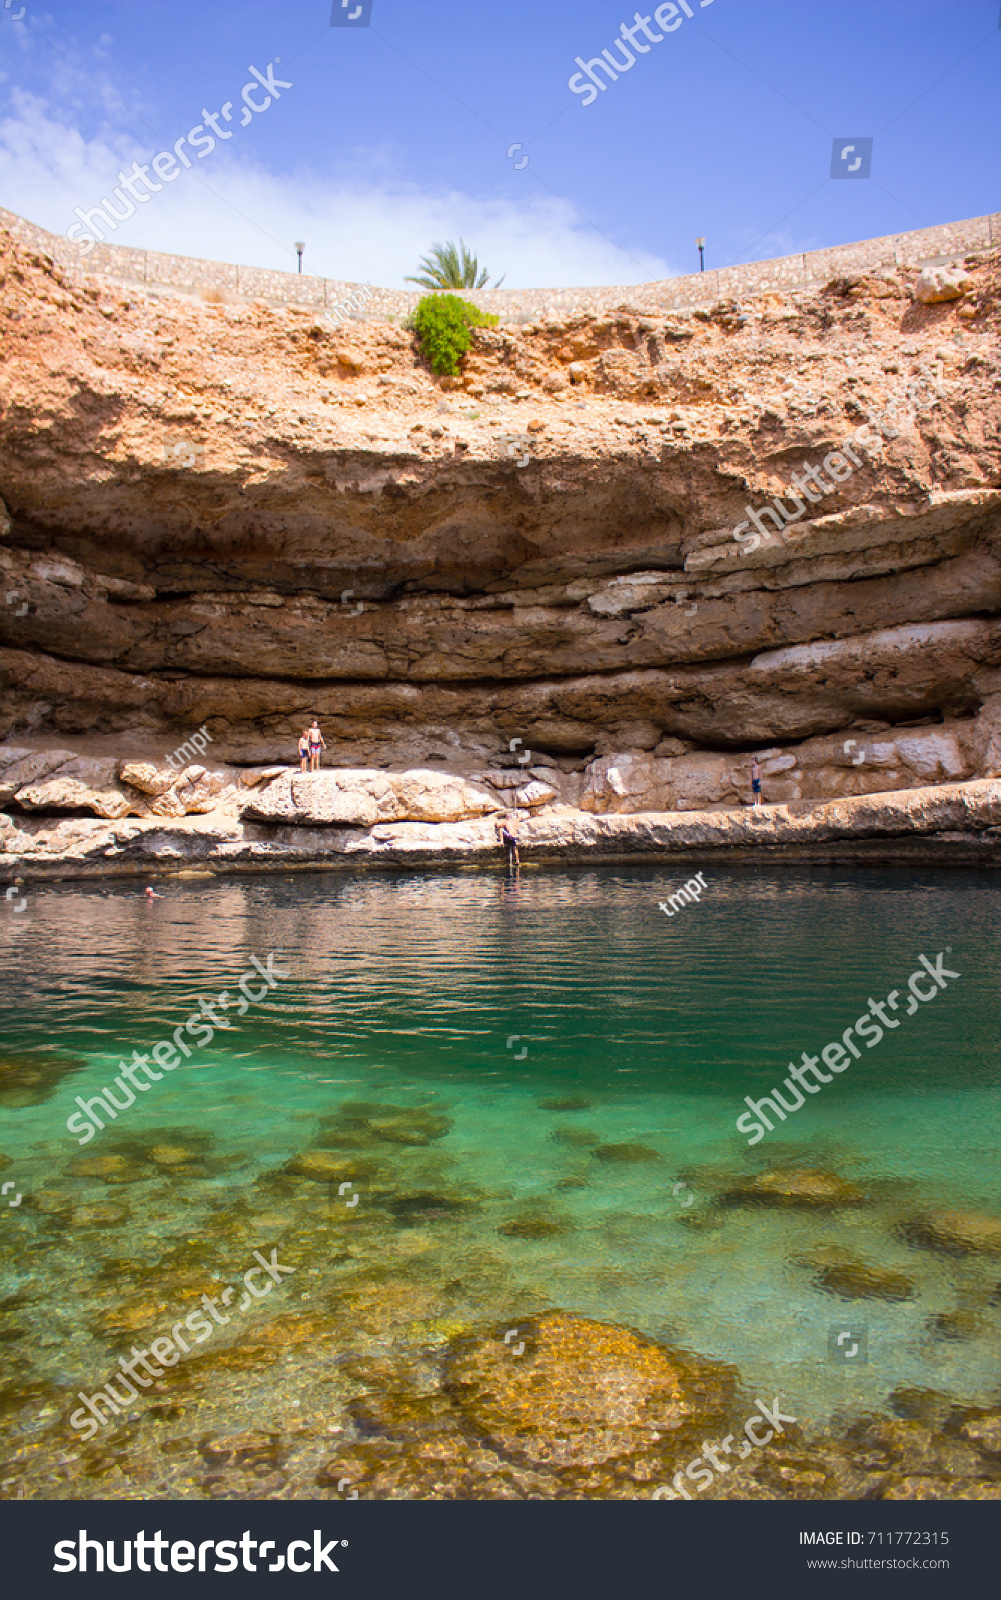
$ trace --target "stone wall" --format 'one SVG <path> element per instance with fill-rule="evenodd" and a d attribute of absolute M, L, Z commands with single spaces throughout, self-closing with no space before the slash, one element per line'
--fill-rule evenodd
<path fill-rule="evenodd" d="M 625 303 L 637 308 L 661 312 L 712 303 L 721 298 L 744 298 L 776 291 L 809 290 L 840 274 L 883 267 L 910 267 L 952 259 L 1001 244 L 1001 213 L 881 238 L 640 285 L 582 288 L 466 291 L 470 299 L 507 323 L 580 313 L 601 313 Z M 85 255 L 65 237 L 49 233 L 0 207 L 0 226 L 22 243 L 52 257 L 56 262 L 127 283 L 143 283 L 151 290 L 243 301 L 261 297 L 270 303 L 330 310 L 365 287 L 359 284 L 186 257 L 108 244 L 98 244 Z M 375 288 L 368 291 L 363 310 L 351 313 L 363 320 L 402 319 L 414 308 L 422 292 Z"/>

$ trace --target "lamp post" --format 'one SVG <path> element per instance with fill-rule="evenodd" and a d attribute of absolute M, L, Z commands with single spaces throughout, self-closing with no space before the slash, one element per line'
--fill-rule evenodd
<path fill-rule="evenodd" d="M 296 241 L 294 247 L 298 256 L 298 271 L 300 275 L 302 272 L 302 258 L 305 247 L 305 243 L 302 241 Z"/>
<path fill-rule="evenodd" d="M 704 257 L 705 237 L 697 237 L 695 242 L 699 250 L 700 260 L 700 272 L 704 272 Z"/>

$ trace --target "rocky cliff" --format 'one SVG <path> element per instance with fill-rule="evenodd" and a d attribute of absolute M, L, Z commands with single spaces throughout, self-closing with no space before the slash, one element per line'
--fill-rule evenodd
<path fill-rule="evenodd" d="M 171 293 L 84 272 L 7 231 L 0 232 L 0 578 L 0 735 L 8 744 L 2 802 L 13 818 L 40 811 L 142 816 L 171 783 L 144 790 L 123 762 L 164 770 L 166 756 L 203 728 L 218 779 L 198 768 L 154 816 L 242 806 L 240 770 L 292 761 L 298 732 L 316 714 L 327 742 L 326 765 L 378 775 L 416 769 L 473 798 L 463 815 L 476 817 L 521 787 L 523 805 L 624 813 L 727 809 L 747 804 L 751 755 L 762 762 L 766 801 L 812 802 L 981 779 L 1001 769 L 1001 386 L 999 370 L 1001 251 L 985 249 L 954 262 L 859 269 L 819 286 L 664 312 L 642 287 L 615 310 L 478 329 L 460 380 L 435 379 L 406 327 L 390 320 L 335 323 L 313 311 L 232 296 Z M 297 820 L 274 772 L 250 789 L 259 822 Z"/>

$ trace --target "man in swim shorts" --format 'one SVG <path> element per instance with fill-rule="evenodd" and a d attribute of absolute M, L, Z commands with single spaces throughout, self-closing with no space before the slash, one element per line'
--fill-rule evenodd
<path fill-rule="evenodd" d="M 308 735 L 310 762 L 310 771 L 315 772 L 319 770 L 320 751 L 326 748 L 319 726 L 318 721 L 314 718 L 308 731 Z"/>
<path fill-rule="evenodd" d="M 756 757 L 752 758 L 750 773 L 752 789 L 752 803 L 754 807 L 760 807 L 762 802 L 761 799 L 761 769 Z"/>

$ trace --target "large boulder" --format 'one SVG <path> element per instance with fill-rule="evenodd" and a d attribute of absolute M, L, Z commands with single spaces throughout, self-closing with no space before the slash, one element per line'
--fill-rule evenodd
<path fill-rule="evenodd" d="M 778 1169 L 738 1179 L 721 1197 L 724 1204 L 734 1206 L 762 1206 L 789 1209 L 813 1209 L 824 1210 L 845 1205 L 858 1205 L 866 1201 L 866 1193 L 860 1186 L 843 1179 L 838 1174 L 806 1169 Z"/>
<path fill-rule="evenodd" d="M 27 748 L 12 746 L 0 746 L 0 805 L 6 805 L 22 788 L 40 781 L 73 758 L 72 752 L 64 750 L 34 752 Z"/>
<path fill-rule="evenodd" d="M 83 757 L 65 757 L 56 769 L 41 781 L 18 787 L 15 798 L 18 806 L 26 811 L 86 811 L 105 819 L 119 819 L 129 815 L 145 816 L 148 812 L 143 798 L 117 781 L 116 764 L 113 759 L 95 759 Z"/>
<path fill-rule="evenodd" d="M 338 825 L 370 828 L 377 824 L 401 821 L 428 822 L 453 822 L 481 816 L 498 809 L 497 799 L 457 777 L 428 770 L 391 773 L 373 769 L 340 769 L 315 773 L 286 773 L 251 796 L 243 805 L 243 815 L 251 819 L 307 825 Z"/>
<path fill-rule="evenodd" d="M 147 795 L 155 797 L 165 793 L 178 781 L 179 773 L 173 768 L 159 768 L 152 762 L 124 760 L 118 764 L 117 773 L 119 780 Z"/>
<path fill-rule="evenodd" d="M 727 1416 L 734 1389 L 733 1370 L 668 1349 L 630 1328 L 592 1320 L 562 1311 L 549 1311 L 538 1316 L 512 1320 L 518 1339 L 505 1342 L 503 1329 L 494 1336 L 462 1340 L 454 1347 L 446 1368 L 445 1389 L 468 1429 L 500 1453 L 540 1465 L 588 1467 L 650 1450 L 672 1453 L 680 1435 L 707 1429 Z"/>
<path fill-rule="evenodd" d="M 929 1213 L 904 1221 L 898 1231 L 909 1244 L 953 1256 L 980 1255 L 1001 1256 L 1001 1217 L 972 1212 L 950 1211 L 938 1213 Z"/>
<path fill-rule="evenodd" d="M 914 286 L 915 297 L 920 303 L 929 304 L 945 302 L 961 298 L 972 284 L 972 279 L 963 267 L 957 265 L 925 267 L 919 275 Z"/>

